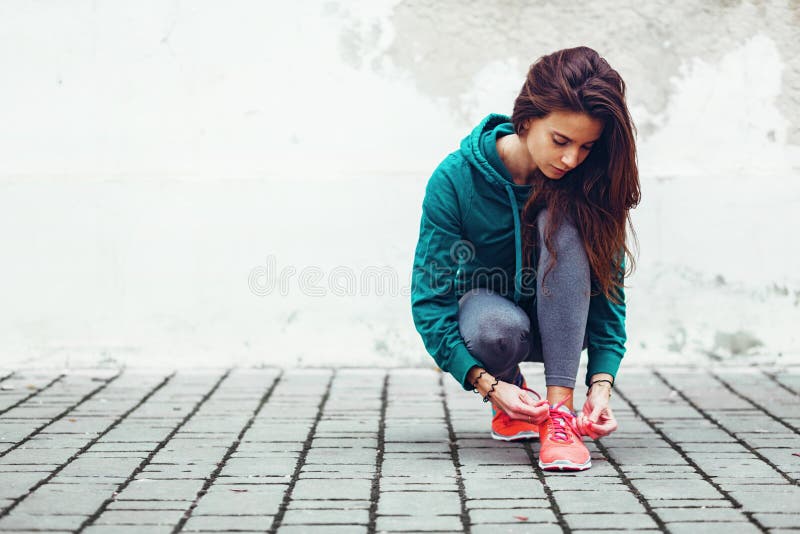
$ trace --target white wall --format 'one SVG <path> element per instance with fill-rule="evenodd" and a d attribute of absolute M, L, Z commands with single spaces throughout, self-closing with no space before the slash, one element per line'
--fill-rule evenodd
<path fill-rule="evenodd" d="M 528 6 L 503 11 L 479 2 L 292 2 L 3 2 L 0 6 L 0 115 L 3 119 L 0 180 L 0 299 L 0 363 L 76 364 L 114 361 L 135 364 L 417 364 L 429 361 L 413 327 L 408 306 L 408 280 L 425 182 L 438 161 L 488 112 L 508 112 L 529 64 L 538 56 L 564 46 L 593 45 L 624 75 L 637 125 L 644 199 L 635 217 L 641 243 L 640 271 L 629 280 L 629 357 L 635 361 L 688 357 L 701 351 L 725 358 L 760 357 L 783 362 L 799 353 L 800 262 L 795 233 L 800 226 L 798 64 L 794 53 L 800 9 L 781 2 L 695 7 L 608 1 L 566 7 Z M 260 296 L 249 279 L 269 266 L 317 277 L 317 296 L 293 274 L 286 290 Z M 380 293 L 359 280 L 371 271 L 398 282 Z M 332 286 L 350 273 L 358 283 L 338 296 Z"/>

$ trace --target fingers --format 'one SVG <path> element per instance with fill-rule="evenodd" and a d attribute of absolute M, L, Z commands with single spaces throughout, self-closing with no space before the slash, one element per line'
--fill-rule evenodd
<path fill-rule="evenodd" d="M 522 404 L 512 407 L 507 412 L 512 418 L 526 421 L 537 424 L 542 422 L 549 416 L 549 408 L 547 405 L 547 400 L 538 402 L 534 405 Z"/>
<path fill-rule="evenodd" d="M 603 418 L 600 421 L 596 422 L 589 421 L 588 427 L 592 433 L 594 433 L 600 436 L 605 436 L 617 430 L 618 424 L 616 420 L 613 417 Z"/>

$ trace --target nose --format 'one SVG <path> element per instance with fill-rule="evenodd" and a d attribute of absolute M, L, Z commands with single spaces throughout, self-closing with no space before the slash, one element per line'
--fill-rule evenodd
<path fill-rule="evenodd" d="M 566 150 L 562 157 L 562 163 L 570 170 L 577 166 L 578 162 L 578 150 Z"/>

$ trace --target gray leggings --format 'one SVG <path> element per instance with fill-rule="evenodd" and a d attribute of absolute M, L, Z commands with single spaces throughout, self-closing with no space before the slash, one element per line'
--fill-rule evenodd
<path fill-rule="evenodd" d="M 587 347 L 586 328 L 590 295 L 590 268 L 578 229 L 565 219 L 552 239 L 557 255 L 557 264 L 547 275 L 546 283 L 542 285 L 542 275 L 551 255 L 545 247 L 541 246 L 537 268 L 535 325 L 531 325 L 531 320 L 525 310 L 510 300 L 485 288 L 474 289 L 462 296 L 459 302 L 459 329 L 467 347 L 492 375 L 503 380 L 521 384 L 518 365 L 521 361 L 536 361 L 544 363 L 546 385 L 574 388 L 582 349 Z M 544 210 L 538 215 L 539 241 L 541 245 L 548 213 Z"/>

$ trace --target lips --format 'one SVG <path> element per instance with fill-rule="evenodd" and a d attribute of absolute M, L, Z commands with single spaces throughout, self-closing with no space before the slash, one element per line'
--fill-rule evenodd
<path fill-rule="evenodd" d="M 563 170 L 551 165 L 556 171 L 563 174 L 564 173 L 568 171 L 564 170 Z"/>

